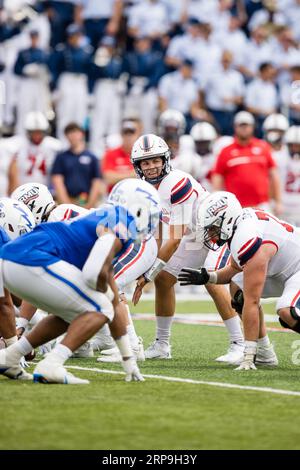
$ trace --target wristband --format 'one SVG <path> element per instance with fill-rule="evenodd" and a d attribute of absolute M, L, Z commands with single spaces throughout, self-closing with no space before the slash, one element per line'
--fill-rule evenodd
<path fill-rule="evenodd" d="M 158 274 L 162 271 L 166 264 L 166 262 L 158 258 L 157 258 L 151 268 L 145 273 L 144 274 L 145 279 L 149 282 L 152 282 Z"/>
<path fill-rule="evenodd" d="M 215 271 L 211 271 L 213 272 L 208 272 L 209 278 L 208 283 L 217 284 L 217 272 Z"/>

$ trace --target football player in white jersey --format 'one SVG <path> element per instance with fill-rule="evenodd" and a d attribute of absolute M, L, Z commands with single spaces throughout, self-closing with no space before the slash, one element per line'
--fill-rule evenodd
<path fill-rule="evenodd" d="M 62 151 L 62 145 L 60 141 L 52 137 L 47 135 L 49 124 L 46 118 L 41 112 L 33 111 L 26 116 L 25 123 L 26 136 L 15 136 L 8 139 L 13 151 L 16 163 L 15 170 L 18 180 L 18 184 L 23 184 L 35 181 L 47 185 L 49 182 L 50 171 L 57 152 Z"/>
<path fill-rule="evenodd" d="M 157 245 L 153 236 L 151 236 L 141 243 L 136 242 L 131 244 L 126 251 L 123 256 L 118 259 L 114 266 L 115 280 L 119 289 L 119 293 L 127 311 L 127 330 L 134 352 L 139 360 L 144 360 L 144 352 L 142 340 L 136 333 L 131 317 L 124 292 L 124 288 L 129 284 L 133 282 L 143 273 L 153 265 L 157 255 Z M 27 183 L 16 189 L 12 194 L 12 198 L 22 202 L 29 207 L 33 214 L 37 225 L 43 222 L 55 222 L 68 220 L 80 216 L 86 215 L 89 211 L 82 207 L 72 204 L 66 204 L 56 205 L 50 192 L 45 185 L 37 183 Z M 96 350 L 103 350 L 112 349 L 110 357 L 100 358 L 102 362 L 110 362 L 121 361 L 121 357 L 115 343 L 112 339 L 108 326 L 106 324 L 96 335 L 91 342 L 92 346 Z M 24 301 L 22 304 L 20 314 L 18 321 L 19 334 L 23 333 L 36 311 L 29 303 Z M 88 344 L 84 344 L 80 350 L 76 352 L 75 356 L 80 357 L 90 357 L 94 354 Z"/>
<path fill-rule="evenodd" d="M 276 365 L 277 359 L 266 333 L 260 302 L 260 298 L 278 297 L 276 308 L 282 326 L 300 333 L 300 237 L 299 229 L 262 210 L 248 209 L 242 209 L 234 194 L 226 192 L 217 192 L 207 199 L 199 211 L 199 229 L 205 233 L 205 242 L 212 250 L 228 242 L 231 252 L 231 262 L 226 268 L 213 272 L 208 272 L 203 268 L 199 271 L 187 269 L 182 272 L 179 279 L 186 284 L 225 284 L 232 281 L 232 294 L 241 307 L 245 338 L 245 349 L 243 361 L 237 369 L 242 370 L 255 369 L 255 362 Z M 262 356 L 266 359 L 261 361 Z"/>
<path fill-rule="evenodd" d="M 291 126 L 288 130 L 285 136 L 285 143 L 287 144 L 288 152 L 288 159 L 286 169 L 286 177 L 284 182 L 283 195 L 284 217 L 287 221 L 297 226 L 300 226 L 300 213 L 299 209 L 300 191 L 300 126 Z"/>
<path fill-rule="evenodd" d="M 215 128 L 210 123 L 206 122 L 199 122 L 194 125 L 191 130 L 190 133 L 195 145 L 195 150 L 197 157 L 194 161 L 193 170 L 192 174 L 195 178 L 206 190 L 211 191 L 211 184 L 209 179 L 210 173 L 215 163 L 216 157 L 213 151 L 213 148 L 218 136 Z"/>
<path fill-rule="evenodd" d="M 268 116 L 263 123 L 264 139 L 270 144 L 272 151 L 272 155 L 274 159 L 277 164 L 280 176 L 281 181 L 283 186 L 286 179 L 287 170 L 287 166 L 289 158 L 289 154 L 287 146 L 285 142 L 285 134 L 289 127 L 289 123 L 286 117 L 283 114 L 275 113 Z"/>
<path fill-rule="evenodd" d="M 136 288 L 133 299 L 134 303 L 138 302 L 145 284 L 154 280 L 156 293 L 156 339 L 153 343 L 145 352 L 146 358 L 152 359 L 171 358 L 170 337 L 171 326 L 175 310 L 175 293 L 174 286 L 177 281 L 177 276 L 184 265 L 196 268 L 206 263 L 207 267 L 213 269 L 217 266 L 224 266 L 229 259 L 229 251 L 226 247 L 216 254 L 207 257 L 209 250 L 204 246 L 201 237 L 197 237 L 195 230 L 196 213 L 198 206 L 202 204 L 209 194 L 195 179 L 188 174 L 179 170 L 173 170 L 170 165 L 170 151 L 164 140 L 152 133 L 141 137 L 137 140 L 133 147 L 131 159 L 138 177 L 145 180 L 155 186 L 158 190 L 162 205 L 161 221 L 168 226 L 168 238 L 163 244 L 161 235 L 158 236 L 158 257 L 152 268 L 139 279 Z M 216 360 L 224 362 L 235 361 L 243 355 L 244 343 L 239 317 L 231 308 L 230 297 L 225 288 L 209 284 L 207 288 L 228 330 L 230 338 L 230 347 L 228 353 Z"/>

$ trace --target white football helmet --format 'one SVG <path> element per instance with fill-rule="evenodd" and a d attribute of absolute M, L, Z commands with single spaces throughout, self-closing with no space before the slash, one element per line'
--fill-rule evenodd
<path fill-rule="evenodd" d="M 286 132 L 287 131 L 289 127 L 289 123 L 287 118 L 282 114 L 278 113 L 273 113 L 266 118 L 263 123 L 263 129 L 264 131 L 277 130 L 284 132 Z"/>
<path fill-rule="evenodd" d="M 24 203 L 8 198 L 4 197 L 0 199 L 0 225 L 6 232 L 10 239 L 14 240 L 19 236 L 23 234 L 31 232 L 35 226 L 34 216 Z"/>
<path fill-rule="evenodd" d="M 23 202 L 30 210 L 34 216 L 36 224 L 38 224 L 42 222 L 46 222 L 52 209 L 56 206 L 56 204 L 50 192 L 46 186 L 42 184 L 38 183 L 27 183 L 15 189 L 11 196 L 14 199 Z"/>
<path fill-rule="evenodd" d="M 197 225 L 201 233 L 204 233 L 204 245 L 211 250 L 216 251 L 221 246 L 228 242 L 232 237 L 236 227 L 237 221 L 243 210 L 241 205 L 234 194 L 224 191 L 220 191 L 212 194 L 203 201 L 198 211 L 197 218 Z"/>
<path fill-rule="evenodd" d="M 38 130 L 46 133 L 49 127 L 49 123 L 47 119 L 42 112 L 38 111 L 31 111 L 26 115 L 25 120 L 24 126 L 26 131 L 29 132 Z"/>
<path fill-rule="evenodd" d="M 186 120 L 183 114 L 179 111 L 172 109 L 168 109 L 162 113 L 159 117 L 158 122 L 158 134 L 165 138 L 169 132 L 175 132 L 178 136 L 178 137 L 184 134 L 186 126 Z"/>
<path fill-rule="evenodd" d="M 217 138 L 217 134 L 216 130 L 210 123 L 206 122 L 199 122 L 192 127 L 190 134 L 193 139 L 195 143 L 196 151 L 199 155 L 203 156 L 207 154 L 212 152 L 213 145 Z"/>
<path fill-rule="evenodd" d="M 294 125 L 289 128 L 285 135 L 285 143 L 287 144 L 290 156 L 296 160 L 300 160 L 300 126 L 296 126 Z"/>
<path fill-rule="evenodd" d="M 160 137 L 153 134 L 147 134 L 142 136 L 134 143 L 131 155 L 131 161 L 134 167 L 136 173 L 139 178 L 147 181 L 152 184 L 156 184 L 160 183 L 165 176 L 169 173 L 171 169 L 170 162 L 170 150 L 168 146 L 164 140 Z M 154 178 L 146 178 L 143 172 L 140 167 L 140 162 L 144 160 L 155 158 L 156 157 L 161 157 L 163 160 L 163 165 L 162 170 L 160 175 Z"/>
<path fill-rule="evenodd" d="M 127 230 L 130 234 L 130 237 L 136 239 L 141 240 L 145 238 L 150 234 L 154 234 L 158 224 L 161 210 L 159 194 L 157 190 L 150 184 L 145 181 L 137 180 L 139 179 L 130 178 L 121 181 L 114 186 L 108 197 L 108 203 L 123 206 L 134 219 L 135 223 L 135 227 L 130 228 L 130 220 Z"/>

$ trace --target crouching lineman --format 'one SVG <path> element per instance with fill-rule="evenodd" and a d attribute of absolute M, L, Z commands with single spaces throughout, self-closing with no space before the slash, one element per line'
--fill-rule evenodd
<path fill-rule="evenodd" d="M 156 135 L 149 134 L 141 137 L 134 143 L 131 159 L 137 175 L 140 179 L 145 180 L 158 189 L 162 205 L 162 220 L 169 228 L 168 239 L 162 245 L 162 237 L 158 242 L 159 248 L 158 257 L 152 268 L 141 277 L 138 281 L 133 300 L 136 305 L 141 295 L 142 290 L 146 283 L 154 280 L 155 284 L 156 308 L 156 339 L 153 343 L 145 352 L 146 358 L 153 359 L 171 358 L 170 337 L 171 324 L 175 311 L 175 293 L 174 286 L 177 281 L 177 276 L 184 265 L 194 268 L 201 266 L 206 262 L 208 267 L 215 269 L 225 265 L 229 257 L 229 251 L 224 247 L 217 253 L 207 259 L 209 251 L 203 244 L 202 240 L 198 241 L 195 231 L 195 225 L 197 208 L 202 205 L 209 194 L 195 179 L 188 174 L 179 170 L 173 170 L 170 165 L 170 151 L 165 141 Z M 230 347 L 228 353 L 216 360 L 224 362 L 231 362 L 243 357 L 244 345 L 244 340 L 238 315 L 232 310 L 229 294 L 224 287 L 209 284 L 205 287 L 213 299 L 229 333 L 230 339 Z"/>
<path fill-rule="evenodd" d="M 23 203 L 14 201 L 8 198 L 0 198 L 0 249 L 7 243 L 26 233 L 29 233 L 35 226 L 34 218 L 29 210 Z M 8 347 L 16 342 L 17 342 L 17 337 L 14 307 L 11 296 L 7 289 L 4 289 L 4 294 L 0 299 L 0 347 Z M 31 376 L 22 370 L 20 374 L 15 377 L 20 380 L 26 380 L 31 379 Z"/>
<path fill-rule="evenodd" d="M 89 381 L 80 379 L 67 372 L 63 365 L 73 352 L 98 331 L 107 321 L 111 322 L 110 329 L 120 351 L 127 380 L 143 380 L 135 361 L 126 330 L 118 310 L 117 292 L 110 271 L 113 258 L 124 251 L 133 240 L 142 239 L 155 231 L 158 223 L 160 208 L 158 193 L 151 185 L 134 180 L 124 180 L 114 188 L 116 205 L 105 205 L 84 217 L 65 222 L 59 222 L 39 225 L 32 233 L 5 245 L 0 252 L 2 274 L 0 279 L 6 288 L 37 307 L 49 312 L 55 312 L 39 322 L 27 336 L 23 336 L 19 341 L 5 350 L 0 351 L 0 372 L 10 377 L 12 368 L 17 376 L 19 358 L 34 348 L 59 336 L 67 331 L 66 337 L 36 367 L 34 373 L 34 381 L 59 383 L 84 384 Z M 108 281 L 113 288 L 114 292 L 108 287 Z M 114 300 L 114 307 L 108 297 Z M 23 370 L 19 366 L 19 374 Z"/>
<path fill-rule="evenodd" d="M 124 293 L 125 286 L 130 284 L 152 266 L 157 256 L 157 245 L 154 237 L 150 234 L 144 241 L 135 240 L 130 244 L 122 255 L 117 257 L 113 262 L 114 276 L 120 295 L 126 309 L 127 325 L 127 330 L 133 350 L 137 360 L 145 360 L 143 344 L 142 339 L 137 336 L 131 317 L 128 305 Z M 57 205 L 48 189 L 45 185 L 37 183 L 27 183 L 17 188 L 12 194 L 12 198 L 22 201 L 32 211 L 37 225 L 43 222 L 57 222 L 72 219 L 89 213 L 88 209 L 72 204 L 65 204 Z M 79 350 L 75 352 L 75 357 L 91 357 L 93 354 L 93 350 L 109 350 L 109 356 L 100 358 L 101 362 L 110 362 L 121 361 L 119 351 L 111 337 L 109 328 L 106 323 L 91 341 L 83 345 Z M 24 301 L 21 306 L 20 315 L 18 319 L 18 333 L 23 332 L 32 318 L 36 310 L 31 305 Z M 107 202 L 112 204 L 116 193 L 114 192 L 109 195 Z"/>
<path fill-rule="evenodd" d="M 241 309 L 245 338 L 245 349 L 243 361 L 237 370 L 244 370 L 255 369 L 255 363 L 268 363 L 272 365 L 277 365 L 277 358 L 266 334 L 260 302 L 261 297 L 278 297 L 276 308 L 282 326 L 300 333 L 300 244 L 299 229 L 278 219 L 266 211 L 250 209 L 242 209 L 239 203 L 233 194 L 226 192 L 217 192 L 211 196 L 199 210 L 199 226 L 205 233 L 205 242 L 212 250 L 229 242 L 231 253 L 231 263 L 226 268 L 213 272 L 207 272 L 203 267 L 200 271 L 185 269 L 180 276 L 180 281 L 185 284 L 225 284 L 231 281 L 233 285 L 232 292 L 237 308 Z"/>

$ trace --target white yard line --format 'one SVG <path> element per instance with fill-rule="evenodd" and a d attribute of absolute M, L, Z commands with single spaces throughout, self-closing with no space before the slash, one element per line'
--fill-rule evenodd
<path fill-rule="evenodd" d="M 170 382 L 189 383 L 187 384 L 205 385 L 217 387 L 244 390 L 260 392 L 275 394 L 279 395 L 296 396 L 300 397 L 300 392 L 287 390 L 275 389 L 267 387 L 263 387 L 247 386 L 235 384 L 218 382 L 214 382 L 197 380 L 180 378 L 176 377 L 171 377 L 158 375 L 146 374 L 142 374 L 146 378 L 157 379 Z M 95 368 L 91 368 L 76 366 L 65 366 L 69 369 L 72 369 L 100 373 L 118 375 L 124 375 L 124 372 L 120 371 L 110 370 Z M 239 372 L 236 373 L 239 374 Z"/>

